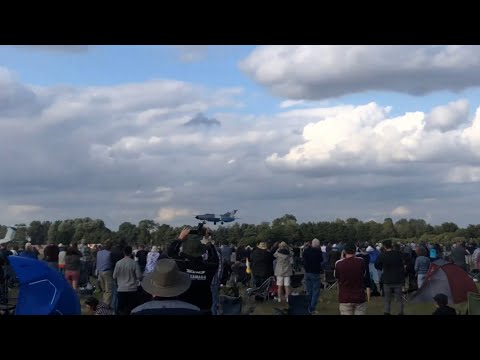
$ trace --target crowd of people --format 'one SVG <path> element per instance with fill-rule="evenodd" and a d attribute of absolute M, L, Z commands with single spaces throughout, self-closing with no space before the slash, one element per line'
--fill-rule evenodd
<path fill-rule="evenodd" d="M 397 314 L 404 314 L 403 294 L 421 287 L 432 262 L 440 258 L 450 260 L 465 270 L 469 268 L 480 268 L 480 250 L 474 242 L 466 245 L 462 242 L 444 248 L 434 244 L 401 244 L 386 240 L 379 244 L 344 242 L 338 244 L 322 243 L 317 239 L 291 249 L 286 242 L 274 243 L 259 242 L 255 248 L 214 244 L 209 230 L 202 236 L 190 234 L 190 228 L 185 227 L 177 239 L 164 249 L 154 246 L 148 250 L 143 246 L 134 249 L 122 241 L 115 245 L 109 239 L 101 245 L 90 246 L 84 241 L 79 245 L 72 243 L 68 247 L 51 243 L 40 249 L 27 243 L 23 250 L 13 246 L 0 245 L 0 263 L 5 270 L 1 272 L 4 279 L 14 279 L 8 260 L 8 256 L 24 256 L 45 261 L 50 268 L 60 271 L 75 290 L 86 286 L 92 276 L 96 277 L 98 289 L 102 294 L 100 301 L 94 295 L 88 298 L 85 305 L 89 314 L 103 315 L 116 314 L 122 315 L 165 314 L 218 314 L 220 287 L 225 286 L 236 286 L 242 282 L 256 288 L 275 276 L 277 288 L 276 301 L 288 303 L 291 292 L 291 278 L 296 273 L 303 273 L 304 288 L 309 298 L 308 313 L 315 314 L 325 274 L 330 271 L 338 281 L 338 298 L 340 315 L 365 315 L 370 296 L 383 296 L 384 314 L 390 315 L 393 297 L 398 306 Z M 435 313 L 442 314 L 451 313 L 441 293 L 434 298 L 440 310 Z"/>

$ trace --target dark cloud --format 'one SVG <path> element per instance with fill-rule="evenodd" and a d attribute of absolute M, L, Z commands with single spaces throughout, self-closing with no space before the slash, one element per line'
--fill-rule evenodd
<path fill-rule="evenodd" d="M 202 114 L 200 113 L 196 115 L 195 115 L 192 119 L 185 123 L 184 126 L 189 127 L 205 126 L 208 127 L 217 126 L 221 126 L 221 122 L 216 119 L 212 118 L 208 118 Z"/>
<path fill-rule="evenodd" d="M 391 91 L 417 95 L 424 95 L 435 91 L 446 90 L 457 92 L 463 89 L 480 85 L 480 46 L 472 45 L 438 45 L 434 46 L 420 45 L 382 45 L 328 46 L 324 45 L 288 46 L 275 45 L 260 47 L 253 51 L 240 65 L 241 69 L 256 81 L 277 95 L 292 99 L 318 100 L 367 91 Z"/>

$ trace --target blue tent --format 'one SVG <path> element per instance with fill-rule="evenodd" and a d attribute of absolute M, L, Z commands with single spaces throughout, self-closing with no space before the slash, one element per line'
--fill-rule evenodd
<path fill-rule="evenodd" d="M 80 301 L 76 293 L 61 273 L 50 268 L 43 262 L 38 260 L 16 256 L 10 256 L 9 259 L 12 266 L 20 283 L 20 287 L 15 314 L 18 315 L 81 315 Z"/>

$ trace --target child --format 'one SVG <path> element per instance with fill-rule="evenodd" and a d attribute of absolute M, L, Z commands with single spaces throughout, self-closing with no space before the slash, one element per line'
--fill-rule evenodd
<path fill-rule="evenodd" d="M 448 297 L 444 294 L 437 294 L 433 299 L 436 303 L 437 308 L 433 313 L 432 315 L 457 315 L 455 309 L 447 305 L 448 303 Z"/>

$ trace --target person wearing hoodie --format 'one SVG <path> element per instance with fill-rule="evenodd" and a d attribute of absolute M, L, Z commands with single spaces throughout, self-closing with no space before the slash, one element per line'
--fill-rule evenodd
<path fill-rule="evenodd" d="M 288 302 L 288 297 L 290 294 L 290 278 L 292 275 L 292 265 L 291 261 L 293 254 L 289 251 L 288 246 L 285 242 L 281 242 L 278 249 L 273 256 L 276 258 L 275 272 L 274 273 L 277 279 L 278 293 L 278 301 L 281 302 L 282 300 L 282 296 L 284 296 L 286 302 Z"/>

